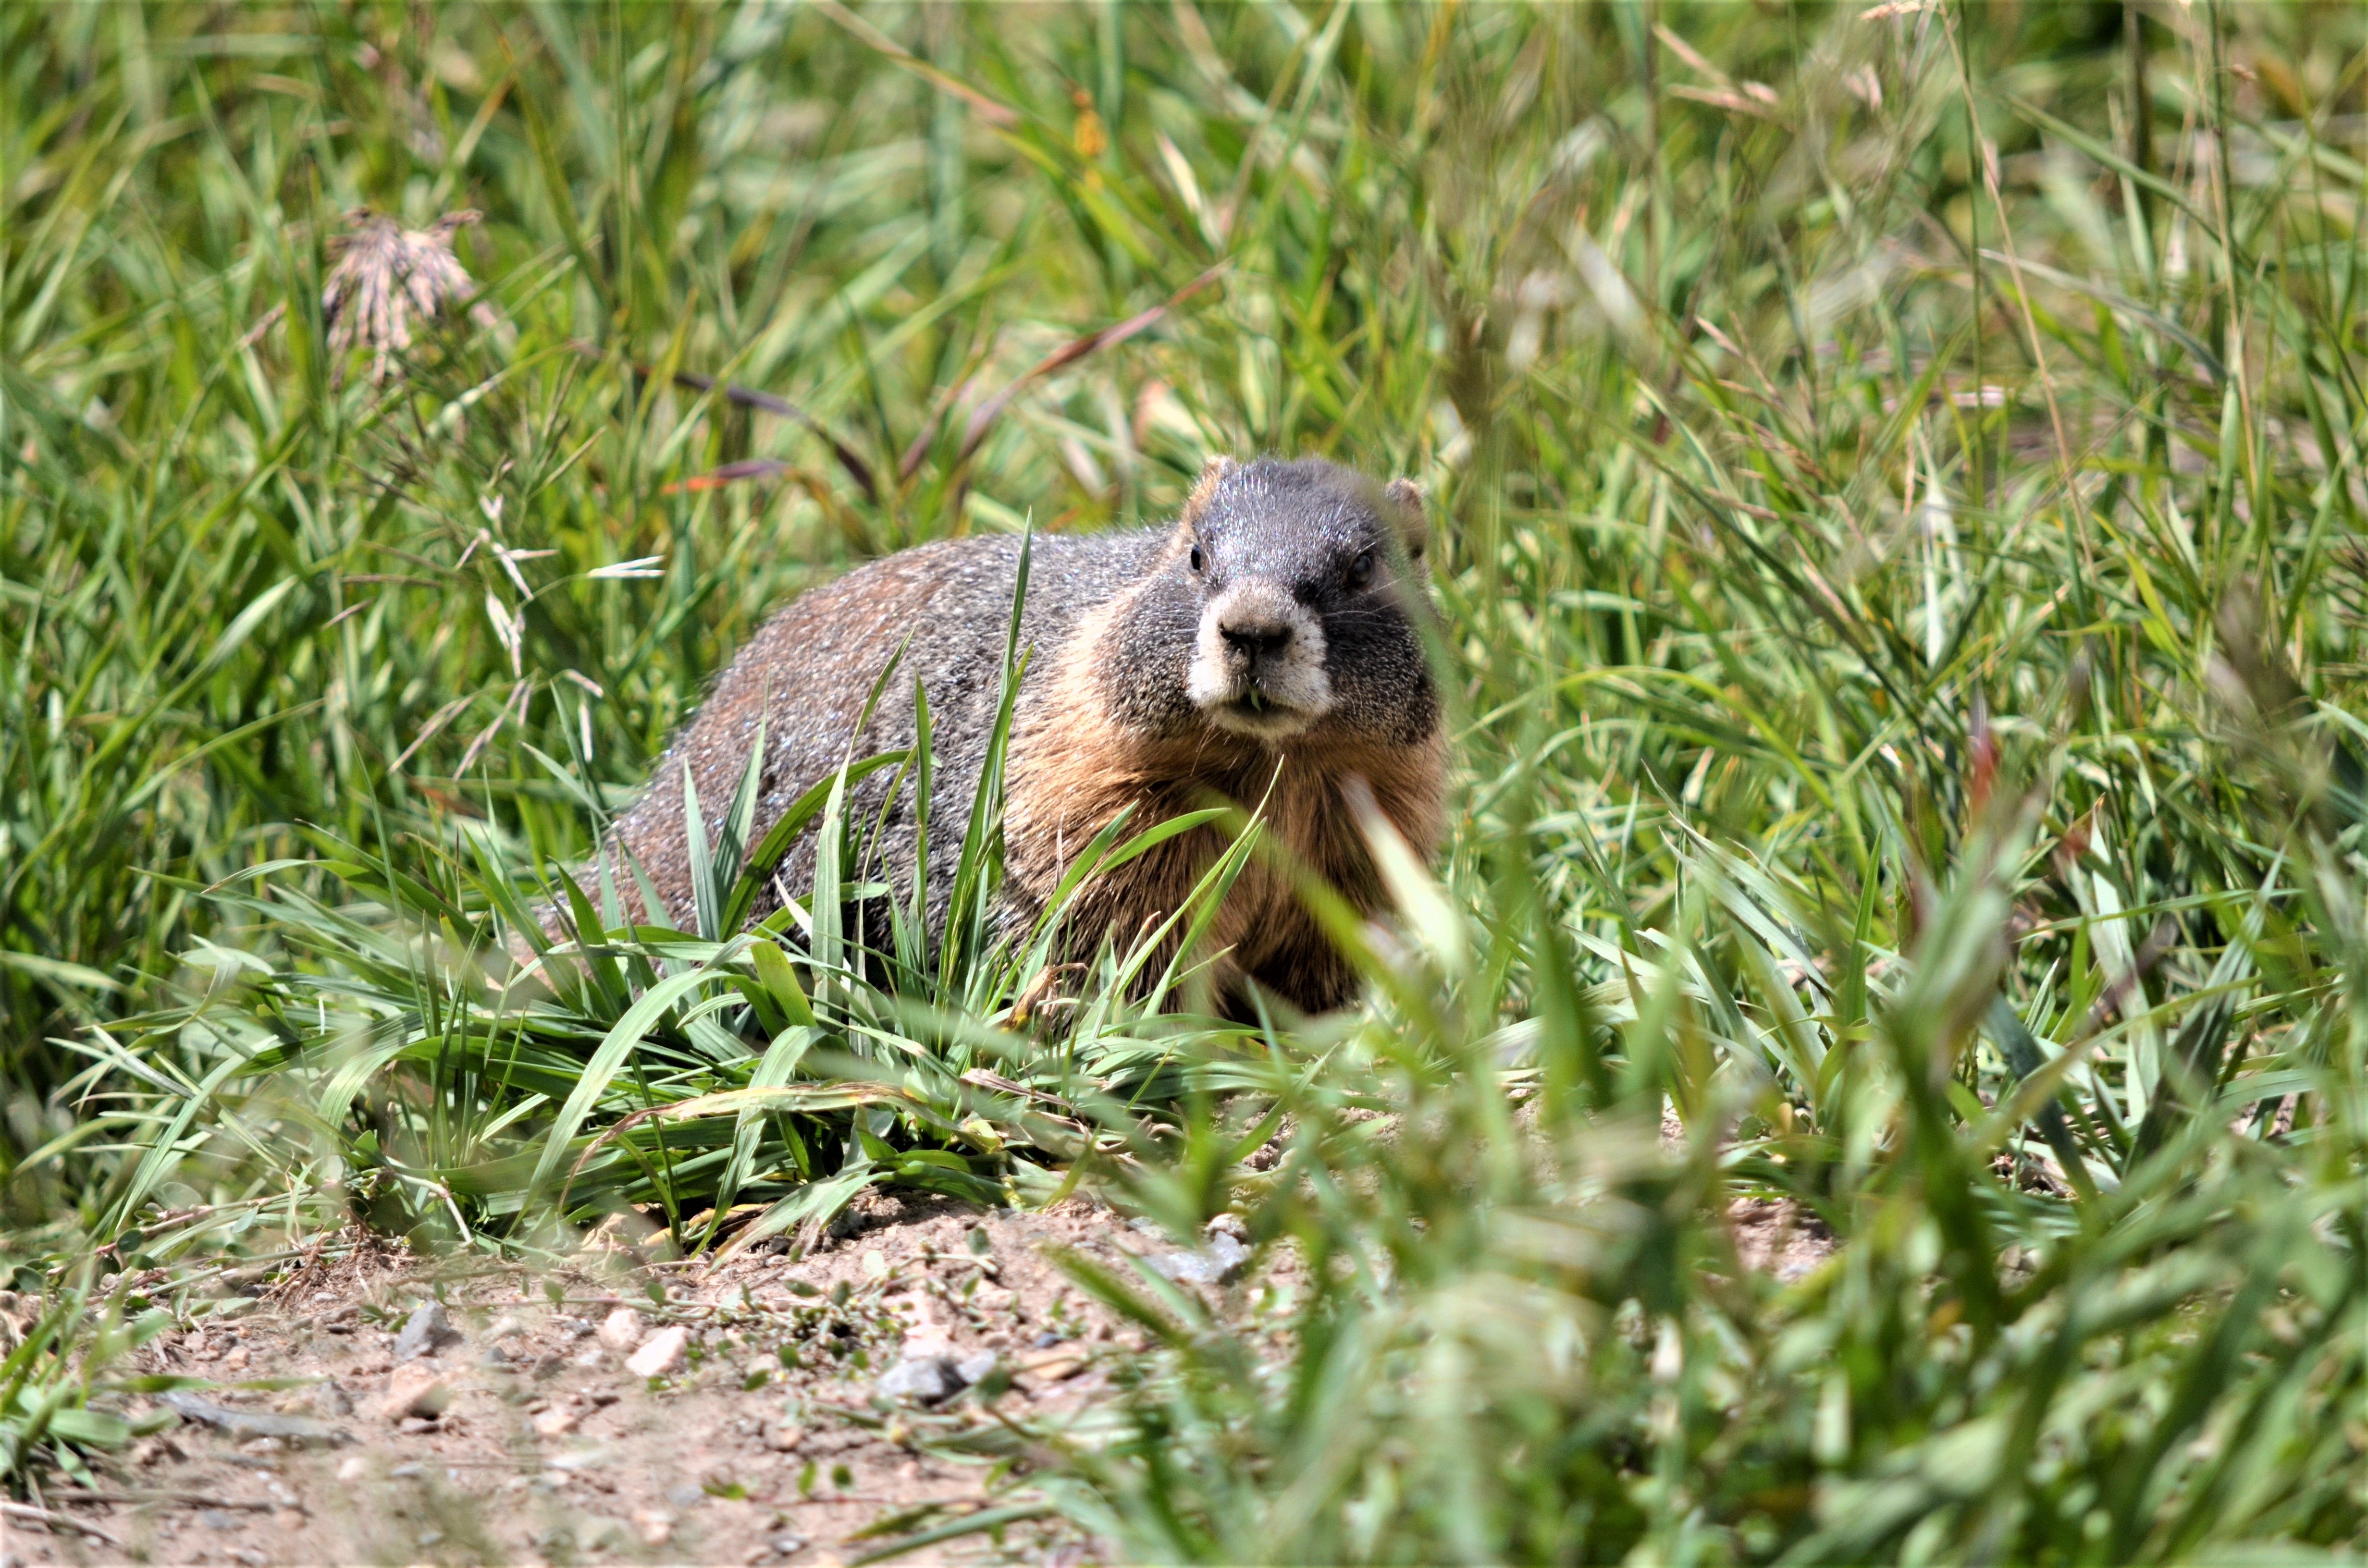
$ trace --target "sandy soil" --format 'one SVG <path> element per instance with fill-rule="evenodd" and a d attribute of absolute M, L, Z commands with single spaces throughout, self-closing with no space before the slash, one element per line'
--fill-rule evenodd
<path fill-rule="evenodd" d="M 1045 1254 L 1064 1247 L 1115 1266 L 1130 1253 L 1172 1263 L 1187 1256 L 1170 1240 L 1086 1199 L 1032 1213 L 980 1210 L 945 1199 L 866 1194 L 806 1258 L 754 1249 L 722 1264 L 653 1261 L 618 1237 L 551 1271 L 465 1259 L 435 1263 L 355 1235 L 248 1297 L 230 1298 L 142 1351 L 135 1371 L 208 1381 L 212 1387 L 154 1396 L 182 1403 L 178 1424 L 116 1458 L 93 1493 L 51 1477 L 34 1502 L 95 1534 L 6 1523 L 0 1568 L 55 1563 L 837 1563 L 1014 1503 L 1030 1456 L 1015 1422 L 1077 1413 L 1110 1392 L 1112 1365 L 1143 1346 L 1137 1333 L 1084 1297 Z M 1041 1517 L 924 1546 L 900 1561 L 1086 1564 L 1106 1553 L 1060 1521 Z M 1794 1279 L 1831 1254 L 1832 1239 L 1793 1205 L 1742 1199 L 1727 1210 L 1742 1262 Z M 1271 1287 L 1291 1288 L 1296 1264 L 1270 1255 L 1259 1278 L 1223 1298 L 1246 1322 Z M 245 1429 L 256 1417 L 292 1419 L 306 1430 L 281 1437 Z M 427 1302 L 441 1303 L 444 1334 L 426 1339 Z M 897 1378 L 940 1384 L 892 1398 Z"/>
<path fill-rule="evenodd" d="M 1115 1264 L 1122 1253 L 1175 1254 L 1176 1246 L 1085 1200 L 1039 1213 L 991 1213 L 927 1199 L 867 1197 L 809 1258 L 748 1254 L 719 1267 L 645 1264 L 623 1247 L 560 1271 L 429 1264 L 391 1248 L 366 1246 L 287 1277 L 261 1299 L 232 1303 L 145 1349 L 139 1370 L 216 1381 L 197 1396 L 239 1414 L 305 1416 L 336 1435 L 325 1442 L 227 1432 L 190 1418 L 132 1449 L 94 1494 L 53 1483 L 40 1502 L 105 1532 L 104 1538 L 10 1528 L 5 1553 L 12 1563 L 837 1562 L 994 1504 L 1024 1455 L 1002 1416 L 1074 1410 L 1108 1388 L 1102 1360 L 1138 1343 L 1052 1267 L 1042 1249 L 1064 1245 Z M 1043 1519 L 925 1551 L 909 1559 L 1086 1562 L 1099 1555 L 1056 1522 Z M 944 1401 L 880 1400 L 878 1381 L 902 1360 L 936 1355 L 985 1380 Z M 451 1334 L 431 1352 L 398 1358 L 400 1333 L 422 1302 L 440 1295 Z M 986 1450 L 952 1460 L 919 1451 L 921 1433 Z M 856 1533 L 923 1507 L 932 1510 L 870 1539 Z"/>

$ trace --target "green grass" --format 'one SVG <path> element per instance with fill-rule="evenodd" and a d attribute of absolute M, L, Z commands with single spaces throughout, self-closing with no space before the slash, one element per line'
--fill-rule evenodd
<path fill-rule="evenodd" d="M 2352 6 L 1417 7 L 719 8 L 243 9 L 53 6 L 0 12 L 0 964 L 13 1253 L 34 1269 L 149 1215 L 215 1206 L 126 1263 L 359 1211 L 439 1245 L 529 1248 L 623 1201 L 655 1206 L 692 1247 L 737 1203 L 787 1230 L 878 1180 L 1030 1202 L 1087 1176 L 1182 1232 L 1227 1204 L 1307 1262 L 1304 1289 L 1244 1325 L 1145 1280 L 1079 1276 L 1156 1335 L 1123 1402 L 1045 1445 L 1027 1485 L 1133 1556 L 1205 1561 L 2187 1561 L 2351 1551 L 2368 1536 L 2362 1210 L 2368 991 L 2362 852 L 2368 24 Z M 1445 864 L 1402 876 L 1394 933 L 1345 930 L 1375 989 L 1360 1017 L 1242 1031 L 1129 1000 L 1113 954 L 1060 1028 L 1013 1016 L 1035 967 L 1026 945 L 849 963 L 840 897 L 875 874 L 843 812 L 809 920 L 757 936 L 623 932 L 536 991 L 489 966 L 768 606 L 855 559 L 959 529 L 1079 528 L 1168 514 L 1207 451 L 1322 451 L 1431 491 L 1462 810 Z M 425 332 L 385 380 L 330 360 L 318 300 L 344 210 L 368 203 L 417 224 L 474 206 L 458 247 L 492 311 Z M 1738 1267 L 1722 1213 L 1736 1194 L 1793 1199 L 1842 1244 L 1793 1284 Z M 966 855 L 981 894 L 996 874 L 991 790 Z M 709 847 L 746 844 L 731 801 L 708 801 Z M 68 1386 L 58 1354 L 11 1389 Z M 1278 1125 L 1282 1165 L 1239 1164 Z"/>

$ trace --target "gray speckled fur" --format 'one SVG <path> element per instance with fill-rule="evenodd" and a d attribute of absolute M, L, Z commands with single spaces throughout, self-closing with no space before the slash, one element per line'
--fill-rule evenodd
<path fill-rule="evenodd" d="M 1110 774 L 1145 827 L 1216 794 L 1253 806 L 1276 777 L 1297 779 L 1295 801 L 1275 803 L 1288 842 L 1364 909 L 1381 897 L 1339 792 L 1351 778 L 1370 778 L 1418 850 L 1435 846 L 1443 765 L 1439 703 L 1411 615 L 1427 613 L 1419 496 L 1317 460 L 1212 464 L 1177 528 L 1036 539 L 1019 642 L 1030 656 L 1013 727 L 1015 871 L 1025 862 L 1035 892 L 1017 874 L 1004 888 L 1003 918 L 1025 922 L 1058 869 L 1100 823 Z M 759 838 L 799 796 L 843 763 L 913 744 L 915 680 L 927 690 L 934 734 L 926 917 L 933 941 L 941 925 L 996 710 L 1020 541 L 986 536 L 929 544 L 881 560 L 804 595 L 772 617 L 737 656 L 656 768 L 647 795 L 618 823 L 618 833 L 670 908 L 657 918 L 689 927 L 691 883 L 683 831 L 681 770 L 690 766 L 705 818 L 719 820 L 737 789 L 762 715 L 768 750 L 755 833 Z M 1233 585 L 1253 580 L 1290 597 L 1321 625 L 1332 706 L 1316 724 L 1286 739 L 1226 733 L 1186 692 L 1203 611 Z M 1269 891 L 1240 940 L 1281 956 L 1244 972 L 1306 1006 L 1339 1006 L 1355 982 L 1291 894 Z M 1096 917 L 1130 931 L 1218 847 L 1205 828 L 1132 868 L 1140 883 L 1097 908 Z M 909 899 L 917 816 L 907 782 L 887 818 L 871 869 Z M 850 790 L 849 831 L 870 833 L 895 771 L 882 770 Z M 806 832 L 780 865 L 776 881 L 802 899 L 813 884 L 814 835 Z M 855 733 L 866 696 L 900 644 L 907 650 L 867 726 Z M 874 901 L 863 939 L 885 945 L 883 907 Z M 759 917 L 780 906 L 769 890 L 755 909 Z"/>
<path fill-rule="evenodd" d="M 762 710 L 768 751 L 754 835 L 758 839 L 803 793 L 846 761 L 912 745 L 915 736 L 912 683 L 921 682 L 931 708 L 933 770 L 928 918 L 932 934 L 939 927 L 996 715 L 1020 540 L 998 535 L 927 544 L 868 564 L 797 599 L 771 617 L 736 657 L 655 768 L 648 793 L 618 822 L 618 833 L 670 907 L 670 924 L 690 926 L 691 883 L 683 830 L 681 768 L 689 761 L 706 821 L 718 821 L 737 790 Z M 1158 553 L 1164 530 L 1132 530 L 1088 536 L 1037 536 L 1020 639 L 1034 669 L 1063 642 L 1078 618 L 1129 585 Z M 907 896 L 916 844 L 916 815 L 907 781 L 881 835 L 882 870 Z M 779 869 L 778 881 L 801 898 L 813 882 L 814 835 L 803 834 Z M 884 769 L 850 789 L 849 823 L 868 824 L 879 810 L 894 769 Z M 908 631 L 912 637 L 868 727 L 854 734 L 866 696 Z M 757 902 L 757 918 L 780 906 L 770 891 Z"/>

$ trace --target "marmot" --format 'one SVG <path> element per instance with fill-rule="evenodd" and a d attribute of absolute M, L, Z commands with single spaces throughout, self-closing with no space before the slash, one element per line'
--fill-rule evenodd
<path fill-rule="evenodd" d="M 1035 538 L 1019 642 L 1031 654 L 1017 698 L 1006 767 L 1004 929 L 1024 935 L 1076 857 L 1124 808 L 1134 806 L 1129 835 L 1220 798 L 1251 810 L 1264 802 L 1270 831 L 1364 913 L 1383 897 L 1342 790 L 1360 778 L 1406 841 L 1428 857 L 1440 840 L 1445 755 L 1440 710 L 1415 618 L 1429 613 L 1423 497 L 1409 481 L 1382 484 L 1322 460 L 1209 462 L 1173 528 Z M 723 813 L 743 778 L 761 708 L 767 752 L 753 840 L 842 762 L 913 744 L 912 681 L 925 687 L 934 736 L 927 921 L 935 940 L 996 715 L 1020 540 L 994 535 L 957 539 L 903 551 L 803 595 L 770 618 L 732 663 L 615 831 L 679 923 L 691 910 L 680 778 L 688 760 L 708 821 Z M 1278 870 L 1254 861 L 1235 884 L 1211 931 L 1220 989 L 1238 1006 L 1246 979 L 1304 1010 L 1328 1010 L 1355 999 L 1358 980 Z M 1083 958 L 1107 935 L 1122 949 L 1174 909 L 1227 842 L 1213 826 L 1178 836 L 1090 884 L 1069 912 L 1067 950 Z M 880 832 L 880 875 L 909 899 L 916 819 L 908 779 Z M 879 771 L 850 789 L 849 823 L 873 820 L 894 770 Z M 812 884 L 814 839 L 808 831 L 780 868 L 779 881 L 800 895 Z M 861 734 L 853 733 L 882 669 L 901 644 L 905 656 Z M 883 946 L 884 920 L 867 920 L 868 940 Z"/>

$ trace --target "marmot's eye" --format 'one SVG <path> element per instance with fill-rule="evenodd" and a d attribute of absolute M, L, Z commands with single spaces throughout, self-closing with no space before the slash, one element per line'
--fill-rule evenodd
<path fill-rule="evenodd" d="M 1347 574 L 1349 585 L 1352 587 L 1363 587 L 1372 580 L 1374 570 L 1374 559 L 1372 551 L 1365 551 L 1357 556 L 1351 563 Z"/>
<path fill-rule="evenodd" d="M 1203 555 L 1200 546 L 1194 545 L 1190 551 L 1189 562 L 1190 570 L 1194 574 L 1200 574 L 1203 569 Z"/>

